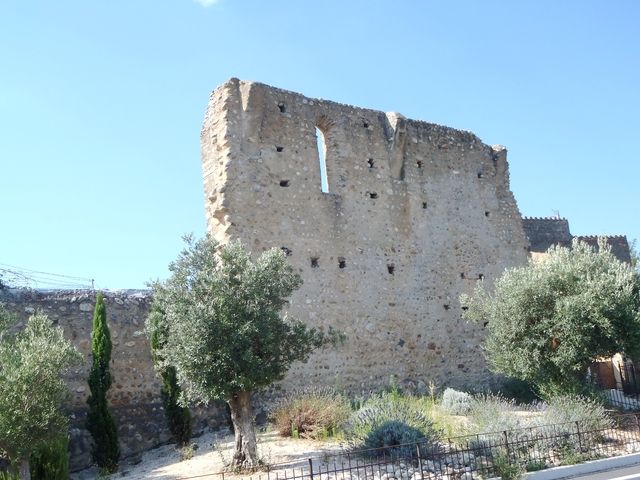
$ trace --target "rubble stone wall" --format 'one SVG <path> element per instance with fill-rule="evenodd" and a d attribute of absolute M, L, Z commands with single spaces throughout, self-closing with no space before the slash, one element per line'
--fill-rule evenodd
<path fill-rule="evenodd" d="M 515 200 L 510 190 L 505 148 L 485 145 L 472 133 L 425 122 L 406 119 L 402 115 L 359 108 L 313 98 L 261 84 L 232 79 L 212 92 L 201 135 L 205 204 L 209 230 L 222 244 L 240 238 L 255 254 L 272 247 L 282 248 L 305 282 L 293 296 L 287 312 L 311 325 L 337 328 L 348 336 L 343 346 L 314 354 L 308 363 L 294 366 L 282 384 L 285 389 L 311 384 L 332 385 L 353 390 L 370 390 L 387 384 L 391 375 L 410 385 L 436 384 L 457 386 L 486 384 L 492 380 L 479 350 L 484 328 L 462 321 L 459 294 L 471 291 L 479 280 L 492 281 L 508 267 L 526 263 L 528 244 Z M 321 190 L 320 157 L 325 153 L 328 193 Z"/>
<path fill-rule="evenodd" d="M 104 293 L 108 322 L 113 344 L 111 368 L 113 383 L 108 395 L 109 404 L 118 428 L 122 458 L 134 456 L 157 445 L 169 442 L 171 438 L 167 428 L 160 393 L 160 380 L 154 370 L 144 326 L 151 299 L 149 291 L 130 291 L 108 292 Z M 85 426 L 89 388 L 87 382 L 91 361 L 91 334 L 93 314 L 95 303 L 95 291 L 86 290 L 74 291 L 0 290 L 0 302 L 24 323 L 35 311 L 42 311 L 56 324 L 62 327 L 66 335 L 85 357 L 83 363 L 67 375 L 71 396 L 67 406 L 71 420 L 70 425 L 71 467 L 74 471 L 91 465 L 90 448 L 91 437 Z M 226 424 L 224 408 L 213 406 L 206 410 L 196 410 L 195 431 L 201 431 L 207 424 L 214 428 Z"/>

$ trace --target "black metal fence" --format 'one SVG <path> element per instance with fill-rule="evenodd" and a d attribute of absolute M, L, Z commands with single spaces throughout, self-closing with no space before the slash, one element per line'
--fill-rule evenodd
<path fill-rule="evenodd" d="M 425 440 L 415 443 L 368 450 L 347 451 L 285 463 L 270 465 L 268 470 L 245 475 L 223 472 L 184 478 L 207 478 L 222 480 L 241 477 L 256 480 L 394 480 L 443 480 L 452 479 L 467 480 L 507 476 L 516 472 L 534 471 L 556 466 L 580 463 L 584 461 L 640 452 L 640 432 L 638 414 L 627 414 L 614 417 L 610 426 L 599 428 L 589 427 L 588 422 L 573 422 L 458 437 L 436 442 Z"/>

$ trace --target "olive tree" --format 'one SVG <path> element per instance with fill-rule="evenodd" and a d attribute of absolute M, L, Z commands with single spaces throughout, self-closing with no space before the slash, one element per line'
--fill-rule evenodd
<path fill-rule="evenodd" d="M 251 402 L 251 393 L 283 378 L 292 363 L 306 360 L 314 349 L 339 339 L 339 335 L 332 331 L 325 333 L 281 314 L 289 296 L 301 285 L 301 279 L 286 262 L 284 255 L 279 249 L 270 249 L 254 261 L 241 243 L 235 242 L 220 248 L 215 240 L 210 236 L 198 241 L 186 237 L 187 246 L 169 268 L 171 275 L 167 281 L 153 283 L 154 302 L 160 302 L 158 309 L 164 312 L 164 325 L 167 330 L 166 340 L 158 352 L 166 365 L 175 366 L 178 382 L 183 386 L 183 402 L 190 401 L 204 403 L 217 399 L 228 402 L 235 431 L 235 449 L 232 466 L 236 468 L 253 468 L 259 463 Z"/>
<path fill-rule="evenodd" d="M 617 261 L 604 241 L 600 241 L 598 252 L 586 244 L 575 240 L 570 248 L 552 247 L 543 261 L 530 261 L 527 266 L 507 270 L 495 283 L 493 292 L 480 282 L 472 296 L 461 296 L 461 303 L 466 309 L 464 317 L 487 325 L 487 334 L 483 349 L 492 371 L 529 382 L 544 396 L 557 392 L 574 392 L 583 390 L 589 365 L 599 357 L 607 357 L 621 351 L 635 359 L 640 351 L 640 323 L 638 278 L 630 265 Z"/>
<path fill-rule="evenodd" d="M 20 328 L 16 319 L 8 314 L 0 305 L 0 452 L 4 452 L 11 462 L 11 468 L 19 473 L 21 479 L 30 479 L 29 459 L 32 452 L 38 447 L 60 436 L 60 432 L 66 431 L 68 424 L 67 418 L 61 411 L 62 404 L 68 395 L 68 389 L 61 376 L 66 370 L 81 360 L 81 355 L 64 337 L 61 327 L 54 327 L 45 314 L 37 313 L 29 318 L 24 328 Z"/>

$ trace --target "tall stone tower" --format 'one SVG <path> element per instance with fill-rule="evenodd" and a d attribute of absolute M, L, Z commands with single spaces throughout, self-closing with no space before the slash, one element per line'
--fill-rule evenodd
<path fill-rule="evenodd" d="M 275 246 L 283 249 L 305 283 L 293 296 L 287 312 L 311 325 L 337 328 L 348 336 L 344 346 L 315 353 L 307 364 L 295 365 L 283 383 L 285 388 L 322 384 L 364 391 L 386 385 L 391 374 L 406 382 L 433 381 L 440 385 L 482 384 L 490 378 L 479 347 L 484 328 L 462 321 L 459 294 L 471 291 L 479 280 L 492 281 L 506 268 L 526 263 L 527 245 L 518 208 L 510 190 L 505 148 L 487 146 L 471 133 L 386 113 L 311 98 L 258 83 L 231 79 L 212 93 L 201 136 L 206 211 L 209 231 L 222 243 L 239 238 L 255 253 Z"/>

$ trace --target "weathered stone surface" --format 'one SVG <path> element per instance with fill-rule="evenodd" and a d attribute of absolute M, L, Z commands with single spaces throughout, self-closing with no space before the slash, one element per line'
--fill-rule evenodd
<path fill-rule="evenodd" d="M 479 279 L 493 281 L 507 267 L 524 264 L 527 258 L 527 244 L 519 212 L 509 186 L 506 149 L 485 145 L 472 133 L 405 118 L 395 113 L 386 113 L 319 100 L 260 84 L 231 79 L 212 93 L 201 136 L 206 211 L 209 231 L 222 243 L 241 238 L 256 254 L 273 246 L 282 248 L 305 283 L 293 296 L 287 312 L 311 325 L 336 328 L 347 334 L 346 345 L 314 354 L 308 363 L 295 365 L 281 385 L 286 389 L 308 384 L 335 385 L 353 390 L 368 390 L 386 385 L 391 374 L 404 381 L 463 386 L 491 381 L 479 348 L 483 328 L 462 321 L 459 294 L 471 291 Z M 325 139 L 328 193 L 322 193 L 316 127 Z"/>

